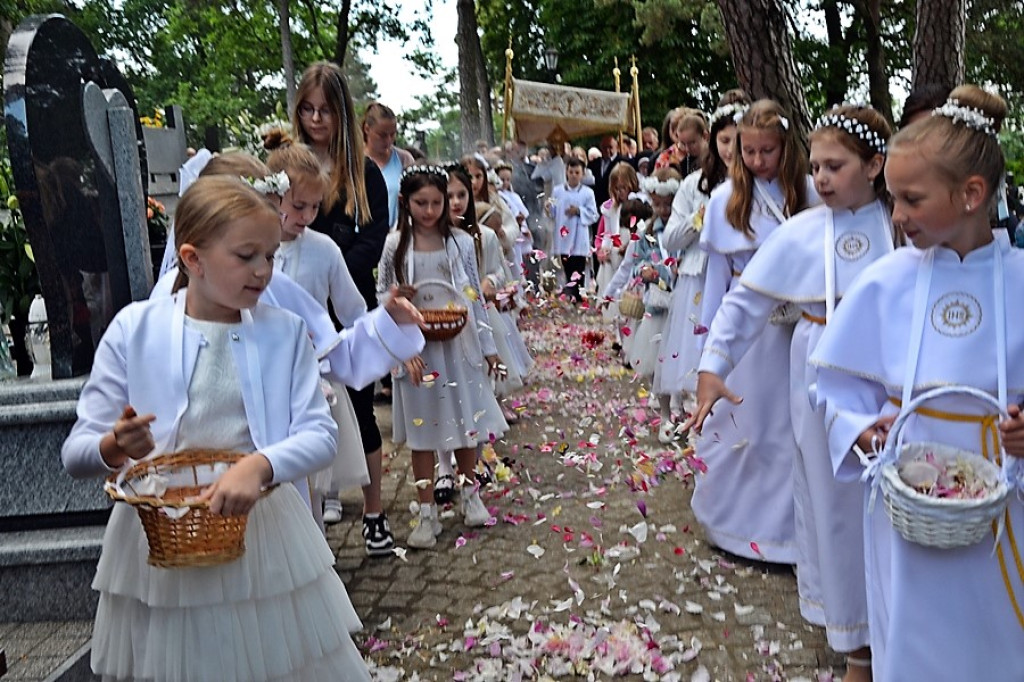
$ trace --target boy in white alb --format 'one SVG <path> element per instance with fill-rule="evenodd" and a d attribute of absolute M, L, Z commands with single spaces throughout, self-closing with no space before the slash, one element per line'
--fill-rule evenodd
<path fill-rule="evenodd" d="M 586 264 L 590 251 L 589 225 L 598 219 L 596 201 L 592 190 L 582 184 L 583 174 L 583 162 L 571 157 L 566 163 L 566 184 L 554 187 L 549 205 L 554 227 L 552 253 L 560 257 L 565 276 L 565 286 L 563 293 L 577 301 L 582 299 L 581 291 Z"/>

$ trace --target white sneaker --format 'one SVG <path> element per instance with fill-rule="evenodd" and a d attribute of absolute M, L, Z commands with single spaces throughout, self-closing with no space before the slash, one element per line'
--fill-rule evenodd
<path fill-rule="evenodd" d="M 436 505 L 421 505 L 419 519 L 409 536 L 407 542 L 408 546 L 418 549 L 427 549 L 436 546 L 436 537 L 441 534 L 443 529 L 437 516 Z"/>
<path fill-rule="evenodd" d="M 658 430 L 658 441 L 662 444 L 669 444 L 673 442 L 676 436 L 676 425 L 670 421 L 665 421 Z"/>
<path fill-rule="evenodd" d="M 329 499 L 325 501 L 325 505 L 323 513 L 323 522 L 326 524 L 335 524 L 340 522 L 343 517 L 343 512 L 341 503 L 337 500 Z"/>
<path fill-rule="evenodd" d="M 484 526 L 490 518 L 490 514 L 480 498 L 479 491 L 476 490 L 469 494 L 463 493 L 462 498 L 462 509 L 464 516 L 464 522 L 466 526 L 473 527 L 477 527 Z"/>

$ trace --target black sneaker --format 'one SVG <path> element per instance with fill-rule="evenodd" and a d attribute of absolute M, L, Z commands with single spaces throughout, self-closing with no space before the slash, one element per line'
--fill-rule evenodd
<path fill-rule="evenodd" d="M 382 556 L 392 554 L 395 543 L 394 537 L 390 528 L 386 515 L 382 512 L 375 519 L 364 515 L 362 533 L 364 540 L 367 556 Z"/>

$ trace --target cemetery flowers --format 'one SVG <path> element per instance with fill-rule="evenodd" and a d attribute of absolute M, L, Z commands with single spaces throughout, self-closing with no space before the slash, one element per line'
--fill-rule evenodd
<path fill-rule="evenodd" d="M 163 128 L 164 126 L 163 114 L 159 109 L 154 109 L 154 114 L 152 117 L 148 116 L 144 116 L 140 117 L 140 121 L 144 127 Z"/>
<path fill-rule="evenodd" d="M 163 204 L 151 197 L 147 197 L 147 206 L 146 210 L 147 220 L 147 225 L 151 243 L 162 243 L 167 239 L 167 235 L 169 228 L 169 217 Z"/>

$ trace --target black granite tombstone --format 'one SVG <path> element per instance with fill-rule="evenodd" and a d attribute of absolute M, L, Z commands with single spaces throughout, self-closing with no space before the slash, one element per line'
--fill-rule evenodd
<path fill-rule="evenodd" d="M 8 43 L 4 73 L 5 120 L 14 178 L 46 304 L 51 343 L 52 376 L 56 379 L 85 374 L 91 367 L 95 344 L 115 312 L 132 301 L 125 256 L 124 229 L 113 179 L 101 170 L 87 133 L 83 91 L 86 82 L 121 91 L 135 114 L 142 180 L 145 184 L 145 153 L 134 95 L 126 80 L 109 60 L 99 58 L 83 32 L 61 15 L 30 16 L 17 27 Z"/>

